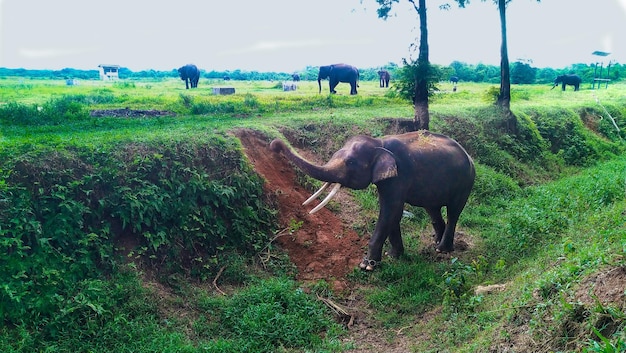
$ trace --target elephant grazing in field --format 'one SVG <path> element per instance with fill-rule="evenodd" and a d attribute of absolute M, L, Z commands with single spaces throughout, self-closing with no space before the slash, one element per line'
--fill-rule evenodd
<path fill-rule="evenodd" d="M 557 76 L 551 89 L 555 88 L 560 82 L 562 85 L 562 91 L 566 91 L 566 85 L 570 85 L 574 86 L 574 91 L 578 91 L 582 80 L 578 75 L 573 74 L 569 74 L 567 75 L 563 75 Z"/>
<path fill-rule="evenodd" d="M 357 91 L 359 76 L 359 72 L 357 68 L 353 66 L 345 64 L 333 64 L 335 65 L 321 66 L 319 70 L 318 79 L 319 93 L 321 93 L 321 80 L 328 78 L 329 80 L 330 93 L 333 94 L 337 93 L 335 89 L 339 82 L 349 83 L 351 87 L 350 94 L 352 95 L 356 95 Z"/>
<path fill-rule="evenodd" d="M 381 70 L 377 72 L 379 76 L 380 86 L 381 88 L 385 87 L 389 87 L 390 75 L 390 73 L 386 70 Z"/>
<path fill-rule="evenodd" d="M 283 141 L 276 139 L 271 142 L 270 149 L 277 153 L 281 153 L 305 173 L 311 177 L 325 182 L 321 189 L 302 204 L 306 205 L 316 198 L 332 183 L 336 183 L 326 198 L 309 213 L 314 213 L 326 205 L 342 186 L 354 189 L 363 189 L 372 183 L 377 186 L 380 210 L 375 229 L 370 239 L 368 253 L 361 263 L 360 268 L 369 271 L 373 270 L 382 259 L 382 247 L 388 237 L 391 245 L 390 256 L 399 257 L 404 251 L 400 226 L 405 203 L 424 208 L 431 218 L 435 233 L 436 250 L 440 252 L 452 252 L 456 225 L 473 187 L 475 176 L 474 162 L 459 143 L 446 136 L 422 130 L 414 132 L 377 138 L 363 135 L 354 136 L 347 141 L 343 148 L 337 151 L 325 165 L 321 166 L 310 163 L 291 150 Z M 447 209 L 447 224 L 443 219 L 441 211 L 444 205 Z"/>
<path fill-rule="evenodd" d="M 193 88 L 197 88 L 200 76 L 200 71 L 195 65 L 191 64 L 187 64 L 187 65 L 180 67 L 178 70 L 181 80 L 185 81 L 186 89 Z"/>

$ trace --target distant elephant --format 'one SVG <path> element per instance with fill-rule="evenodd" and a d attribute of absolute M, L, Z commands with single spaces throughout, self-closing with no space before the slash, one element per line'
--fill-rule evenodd
<path fill-rule="evenodd" d="M 569 74 L 567 75 L 563 75 L 557 76 L 557 77 L 554 82 L 552 89 L 558 85 L 560 82 L 562 85 L 562 90 L 565 91 L 566 87 L 566 85 L 570 85 L 574 86 L 574 91 L 578 91 L 579 89 L 580 84 L 583 80 L 577 75 L 573 74 Z"/>
<path fill-rule="evenodd" d="M 186 89 L 192 88 L 197 88 L 200 76 L 200 71 L 195 65 L 191 64 L 187 64 L 187 65 L 180 67 L 178 70 L 181 80 L 185 81 Z"/>
<path fill-rule="evenodd" d="M 300 81 L 300 78 L 299 74 L 292 74 L 292 80 L 296 82 Z"/>
<path fill-rule="evenodd" d="M 345 64 L 333 64 L 335 65 L 321 66 L 319 70 L 318 79 L 319 93 L 321 93 L 321 80 L 328 78 L 329 80 L 330 93 L 334 94 L 336 93 L 335 88 L 339 82 L 350 83 L 351 86 L 350 95 L 356 95 L 357 91 L 359 76 L 359 72 L 357 68 L 353 66 Z"/>
<path fill-rule="evenodd" d="M 459 80 L 460 79 L 456 76 L 451 76 L 449 80 L 453 83 L 453 92 L 456 92 L 457 90 L 457 84 Z"/>
<path fill-rule="evenodd" d="M 400 223 L 405 203 L 424 208 L 430 216 L 435 232 L 436 250 L 440 252 L 452 252 L 456 225 L 474 184 L 475 170 L 472 159 L 460 144 L 446 136 L 422 130 L 414 132 L 377 138 L 361 135 L 350 138 L 342 148 L 336 152 L 324 166 L 314 165 L 296 154 L 282 140 L 276 139 L 271 142 L 270 149 L 277 153 L 281 153 L 305 173 L 311 177 L 325 182 L 321 189 L 303 203 L 305 205 L 313 201 L 326 188 L 332 183 L 336 183 L 326 198 L 309 213 L 314 213 L 326 205 L 342 186 L 357 190 L 366 188 L 371 182 L 378 187 L 379 214 L 375 229 L 370 239 L 368 253 L 359 266 L 363 270 L 372 271 L 382 259 L 382 247 L 388 237 L 391 245 L 390 256 L 399 257 L 404 251 L 401 235 Z M 442 216 L 441 209 L 445 205 L 447 209 L 447 225 Z"/>
<path fill-rule="evenodd" d="M 223 79 L 224 81 L 228 81 L 232 79 L 228 76 L 224 76 Z"/>
<path fill-rule="evenodd" d="M 377 72 L 379 76 L 380 87 L 382 88 L 385 87 L 389 87 L 390 75 L 388 71 L 386 70 L 381 70 Z"/>

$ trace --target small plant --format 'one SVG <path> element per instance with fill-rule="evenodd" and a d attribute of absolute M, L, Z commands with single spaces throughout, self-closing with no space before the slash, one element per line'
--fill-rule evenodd
<path fill-rule="evenodd" d="M 483 97 L 483 101 L 487 103 L 495 104 L 500 94 L 500 90 L 499 87 L 495 86 L 491 86 L 484 92 Z"/>
<path fill-rule="evenodd" d="M 582 352 L 589 353 L 621 353 L 626 352 L 626 340 L 619 337 L 613 342 L 600 333 L 596 328 L 592 328 L 594 333 L 600 340 L 599 342 L 595 340 L 589 340 L 587 344 L 589 346 Z"/>
<path fill-rule="evenodd" d="M 487 263 L 485 257 L 481 257 L 472 261 L 471 265 L 464 264 L 457 258 L 452 259 L 450 265 L 450 269 L 442 274 L 443 282 L 443 298 L 444 308 L 450 313 L 468 309 L 473 307 L 477 304 L 481 302 L 482 298 L 473 295 L 471 288 L 473 283 L 479 282 L 484 274 Z"/>

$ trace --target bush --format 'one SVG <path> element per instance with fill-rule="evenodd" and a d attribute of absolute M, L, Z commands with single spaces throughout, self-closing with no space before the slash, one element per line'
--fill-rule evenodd
<path fill-rule="evenodd" d="M 49 125 L 58 125 L 68 122 L 77 121 L 89 118 L 89 113 L 85 106 L 86 97 L 81 95 L 76 96 L 66 96 L 48 101 L 43 106 L 39 107 L 35 105 L 26 105 L 15 103 L 10 103 L 5 106 L 0 108 L 0 120 L 6 124 L 24 126 Z"/>
<path fill-rule="evenodd" d="M 234 142 L 215 136 L 207 136 L 211 141 L 211 148 L 206 140 L 176 141 L 154 141 L 150 143 L 109 146 L 110 150 L 99 148 L 46 149 L 15 151 L 3 150 L 0 169 L 13 172 L 2 175 L 0 194 L 0 281 L 4 284 L 0 293 L 0 312 L 5 324 L 14 325 L 29 321 L 34 327 L 59 315 L 68 299 L 76 295 L 77 283 L 99 278 L 113 269 L 116 264 L 115 245 L 141 262 L 151 264 L 156 272 L 164 275 L 181 272 L 200 278 L 213 277 L 230 252 L 253 254 L 264 246 L 273 230 L 274 214 L 264 203 L 261 179 L 251 171 Z"/>

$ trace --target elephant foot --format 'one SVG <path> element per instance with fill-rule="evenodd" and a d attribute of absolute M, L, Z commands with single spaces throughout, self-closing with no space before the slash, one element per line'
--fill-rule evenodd
<path fill-rule="evenodd" d="M 380 262 L 373 260 L 369 260 L 371 259 L 364 258 L 360 264 L 359 263 L 359 268 L 366 271 L 372 271 L 378 266 Z"/>
<path fill-rule="evenodd" d="M 450 253 L 454 251 L 454 249 L 453 245 L 445 245 L 441 243 L 439 243 L 436 247 L 436 249 L 435 249 L 437 253 L 446 253 L 444 254 Z"/>
<path fill-rule="evenodd" d="M 385 255 L 390 257 L 396 259 L 400 258 L 404 252 L 404 249 L 400 250 L 396 250 L 392 249 L 390 251 L 386 252 L 385 251 Z"/>

